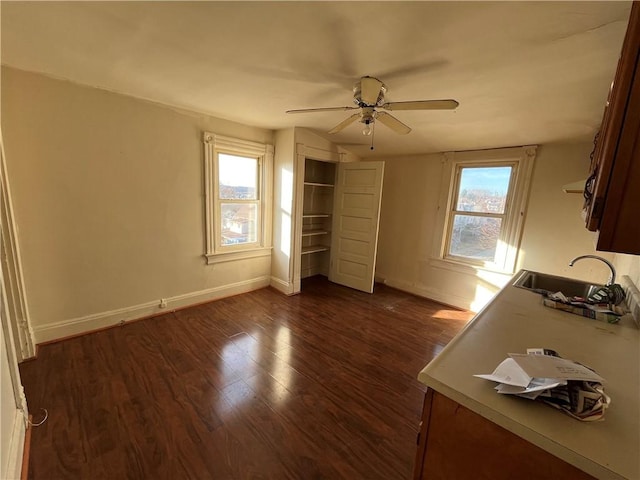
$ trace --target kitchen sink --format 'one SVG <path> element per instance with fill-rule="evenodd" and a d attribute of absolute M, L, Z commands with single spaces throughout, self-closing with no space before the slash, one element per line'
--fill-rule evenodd
<path fill-rule="evenodd" d="M 568 297 L 578 297 L 587 298 L 598 289 L 602 286 L 594 284 L 564 277 L 556 276 L 533 271 L 524 270 L 511 284 L 516 287 L 525 289 L 539 293 L 554 293 L 559 291 Z"/>

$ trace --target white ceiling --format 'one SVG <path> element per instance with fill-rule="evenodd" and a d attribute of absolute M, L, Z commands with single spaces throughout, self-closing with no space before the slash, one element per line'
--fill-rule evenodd
<path fill-rule="evenodd" d="M 393 114 L 414 130 L 402 137 L 379 124 L 375 130 L 375 155 L 402 154 L 474 149 L 549 142 L 591 140 L 599 124 L 606 96 L 614 74 L 630 10 L 631 2 L 122 2 L 1 2 L 2 64 L 192 110 L 271 130 L 301 125 L 324 133 L 352 113 L 342 112 L 286 115 L 288 109 L 352 105 L 352 85 L 363 75 L 377 76 L 389 86 L 388 101 L 454 98 L 461 103 L 456 111 L 401 111 Z M 331 138 L 338 144 L 368 143 L 357 122 Z M 347 147 L 361 155 L 371 156 L 368 145 Z"/>

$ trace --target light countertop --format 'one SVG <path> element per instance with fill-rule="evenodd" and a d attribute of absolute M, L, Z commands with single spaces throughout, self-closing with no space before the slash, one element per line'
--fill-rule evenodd
<path fill-rule="evenodd" d="M 542 306 L 541 295 L 508 284 L 447 346 L 440 354 L 421 371 L 418 377 L 421 382 L 508 430 L 597 478 L 606 479 L 640 479 L 640 332 L 630 318 L 613 325 Z M 564 357 L 589 366 L 605 379 L 605 391 L 611 398 L 611 404 L 601 422 L 581 422 L 539 402 L 495 393 L 495 383 L 471 376 L 480 373 L 490 373 L 510 353 L 526 353 L 526 348 L 551 348 Z"/>

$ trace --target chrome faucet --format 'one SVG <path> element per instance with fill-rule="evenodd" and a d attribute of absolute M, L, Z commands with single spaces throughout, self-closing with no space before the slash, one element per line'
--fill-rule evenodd
<path fill-rule="evenodd" d="M 586 258 L 590 258 L 602 261 L 609 267 L 611 273 L 607 281 L 606 286 L 609 286 L 615 283 L 616 273 L 615 269 L 611 262 L 599 256 L 593 255 L 583 255 L 575 258 L 569 262 L 569 266 L 572 267 L 576 261 Z"/>

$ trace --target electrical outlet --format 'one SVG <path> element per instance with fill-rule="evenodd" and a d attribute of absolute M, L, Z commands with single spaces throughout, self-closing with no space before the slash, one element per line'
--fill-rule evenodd
<path fill-rule="evenodd" d="M 163 298 L 160 300 L 159 307 L 160 308 L 166 308 L 167 306 L 167 300 Z"/>

